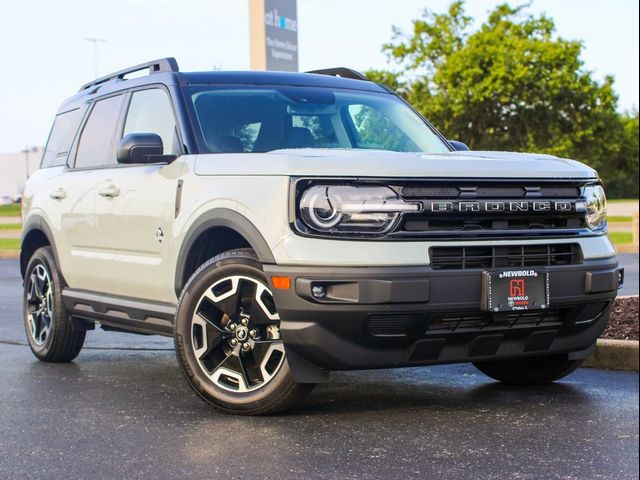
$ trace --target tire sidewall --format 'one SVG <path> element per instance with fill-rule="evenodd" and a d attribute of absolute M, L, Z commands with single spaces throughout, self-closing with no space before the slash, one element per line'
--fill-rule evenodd
<path fill-rule="evenodd" d="M 219 260 L 214 259 L 204 264 L 192 277 L 187 283 L 178 305 L 175 324 L 175 341 L 176 353 L 182 369 L 188 381 L 195 391 L 206 400 L 225 410 L 250 410 L 263 407 L 294 383 L 288 365 L 286 355 L 276 375 L 265 385 L 255 390 L 248 392 L 231 392 L 215 385 L 202 370 L 194 354 L 191 340 L 192 316 L 203 293 L 217 281 L 223 278 L 234 275 L 241 275 L 256 279 L 268 287 L 268 283 L 259 262 L 247 254 Z"/>
<path fill-rule="evenodd" d="M 37 357 L 41 358 L 45 358 L 49 353 L 59 329 L 59 322 L 66 321 L 66 311 L 62 302 L 61 292 L 62 288 L 60 276 L 57 270 L 53 256 L 49 248 L 45 247 L 37 250 L 29 261 L 25 272 L 23 294 L 23 321 L 26 335 L 30 348 Z M 28 321 L 28 301 L 27 301 L 30 278 L 33 271 L 39 265 L 43 265 L 49 276 L 53 291 L 53 303 L 50 332 L 44 343 L 40 345 L 35 342 L 30 331 Z"/>

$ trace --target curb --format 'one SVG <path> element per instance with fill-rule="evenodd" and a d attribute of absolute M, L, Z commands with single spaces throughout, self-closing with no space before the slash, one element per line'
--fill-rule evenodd
<path fill-rule="evenodd" d="M 639 370 L 639 342 L 631 340 L 598 339 L 595 354 L 591 357 L 585 360 L 583 367 L 638 372 Z"/>
<path fill-rule="evenodd" d="M 4 250 L 0 250 L 0 259 L 18 259 L 20 255 L 20 251 Z"/>

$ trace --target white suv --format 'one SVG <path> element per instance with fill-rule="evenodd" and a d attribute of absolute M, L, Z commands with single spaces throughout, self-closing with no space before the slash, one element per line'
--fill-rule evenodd
<path fill-rule="evenodd" d="M 39 170 L 29 179 L 23 200 L 24 226 L 20 264 L 24 280 L 24 320 L 30 347 L 43 361 L 70 361 L 80 352 L 87 331 L 99 324 L 103 329 L 174 336 L 177 357 L 189 383 L 199 395 L 227 413 L 266 414 L 287 408 L 336 370 L 395 367 L 469 361 L 494 379 L 514 383 L 546 383 L 569 374 L 592 352 L 623 276 L 606 235 L 606 200 L 596 172 L 579 162 L 541 155 L 467 151 L 463 144 L 448 141 L 395 93 L 346 68 L 304 73 L 246 72 L 179 72 L 174 59 L 162 59 L 115 73 L 85 85 L 59 108 Z M 150 74 L 129 80 L 129 74 L 145 69 Z"/>

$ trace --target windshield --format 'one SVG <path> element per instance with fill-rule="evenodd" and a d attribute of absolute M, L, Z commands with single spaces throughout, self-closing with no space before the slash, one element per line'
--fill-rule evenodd
<path fill-rule="evenodd" d="M 428 125 L 410 108 L 396 97 L 390 94 L 313 87 L 273 87 L 263 88 L 205 87 L 191 90 L 191 98 L 204 145 L 209 152 L 221 153 L 264 152 L 280 149 L 314 148 L 343 149 L 375 149 L 402 152 L 440 153 L 449 151 L 448 147 Z"/>

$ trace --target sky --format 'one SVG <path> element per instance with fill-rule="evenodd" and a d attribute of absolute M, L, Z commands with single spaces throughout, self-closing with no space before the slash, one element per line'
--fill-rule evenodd
<path fill-rule="evenodd" d="M 249 68 L 249 39 L 248 0 L 0 0 L 0 152 L 14 152 L 45 142 L 56 110 L 63 100 L 76 92 L 81 85 L 94 78 L 95 61 L 93 45 L 86 38 L 105 39 L 97 45 L 98 74 L 102 75 L 155 58 L 174 56 L 183 71 L 209 70 L 215 68 L 227 70 L 245 70 Z M 391 40 L 393 25 L 410 32 L 412 20 L 418 18 L 425 8 L 438 12 L 445 11 L 451 0 L 298 0 L 299 56 L 300 70 L 307 70 L 335 66 L 346 66 L 359 70 L 392 67 L 381 49 L 382 44 Z M 544 12 L 555 20 L 558 36 L 583 42 L 585 66 L 599 79 L 609 74 L 615 76 L 615 86 L 620 98 L 620 111 L 629 110 L 639 105 L 638 0 L 533 0 L 527 11 L 535 14 Z M 479 24 L 500 0 L 467 0 L 466 10 Z M 525 2 L 511 0 L 512 6 Z"/>

